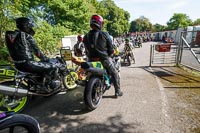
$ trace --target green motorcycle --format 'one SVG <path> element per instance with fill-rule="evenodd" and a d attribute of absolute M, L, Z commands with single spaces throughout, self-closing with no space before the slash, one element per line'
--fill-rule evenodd
<path fill-rule="evenodd" d="M 78 77 L 77 73 L 72 69 L 68 69 L 66 64 L 64 60 L 62 58 L 58 57 L 56 58 L 51 58 L 48 63 L 53 63 L 58 69 L 57 75 L 53 78 L 56 78 L 56 83 L 60 86 L 57 88 L 51 88 L 46 84 L 46 80 L 52 80 L 47 77 L 48 76 L 38 74 L 30 73 L 26 73 L 18 71 L 12 66 L 1 66 L 0 69 L 0 77 L 5 79 L 4 80 L 4 81 L 0 83 L 1 88 L 0 89 L 0 112 L 10 111 L 19 112 L 23 110 L 30 100 L 31 96 L 42 96 L 46 97 L 54 95 L 62 91 L 65 91 L 70 90 L 76 87 L 77 86 L 76 81 Z M 45 88 L 49 90 L 51 91 L 47 93 L 41 93 L 41 88 Z"/>
<path fill-rule="evenodd" d="M 95 61 L 97 62 L 85 62 L 81 63 L 81 67 L 86 70 L 87 76 L 85 82 L 84 100 L 86 105 L 89 110 L 93 110 L 97 108 L 100 105 L 104 92 L 110 88 L 112 83 L 110 75 L 108 75 L 108 74 L 104 68 L 101 62 L 99 61 Z"/>

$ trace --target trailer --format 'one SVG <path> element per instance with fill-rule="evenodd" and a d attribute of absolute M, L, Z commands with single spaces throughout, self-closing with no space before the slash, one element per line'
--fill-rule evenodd
<path fill-rule="evenodd" d="M 62 38 L 62 47 L 69 47 L 70 49 L 71 50 L 72 50 L 77 41 L 77 35 L 71 35 L 69 36 L 64 36 L 64 38 Z"/>

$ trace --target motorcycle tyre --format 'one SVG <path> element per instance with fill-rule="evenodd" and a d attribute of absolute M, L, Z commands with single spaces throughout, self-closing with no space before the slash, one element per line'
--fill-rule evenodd
<path fill-rule="evenodd" d="M 14 115 L 7 117 L 6 120 L 1 123 L 0 124 L 0 130 L 3 131 L 1 130 L 6 130 L 7 128 L 11 130 L 14 128 L 12 127 L 22 127 L 28 131 L 30 133 L 40 133 L 40 127 L 38 121 L 34 118 L 28 115 L 22 114 L 14 114 Z M 12 133 L 15 131 L 10 132 Z"/>
<path fill-rule="evenodd" d="M 30 96 L 26 96 L 21 98 L 23 99 L 21 100 L 19 105 L 12 109 L 6 110 L 8 111 L 13 111 L 17 113 L 22 112 L 30 101 L 31 97 Z M 11 87 L 15 86 L 16 82 L 15 84 L 15 81 L 7 81 L 2 83 L 1 84 L 1 85 L 10 86 Z M 26 88 L 25 84 L 24 86 L 23 84 L 22 88 Z M 0 108 L 0 112 L 4 111 L 2 112 L 6 111 L 5 110 L 1 110 Z M 5 94 L 0 94 L 0 97 L 4 95 Z M 1 102 L 3 101 L 0 101 L 0 107 L 2 103 Z"/>
<path fill-rule="evenodd" d="M 130 58 L 132 57 L 128 56 L 127 55 L 128 66 L 132 65 L 131 64 L 131 59 Z"/>
<path fill-rule="evenodd" d="M 76 71 L 72 69 L 67 70 L 70 72 L 63 78 L 63 83 L 64 87 L 68 90 L 72 90 L 76 88 L 77 87 L 77 83 L 76 82 L 78 79 L 78 75 Z M 72 80 L 71 75 L 74 77 L 75 81 L 73 81 L 73 78 Z M 67 80 L 70 79 L 69 81 Z"/>
<path fill-rule="evenodd" d="M 102 84 L 102 80 L 100 78 L 96 77 L 92 77 L 87 84 L 85 88 L 84 95 L 84 100 L 87 108 L 91 111 L 96 109 L 100 104 L 102 99 L 103 93 L 102 91 L 102 93 L 98 100 L 98 102 L 95 101 L 95 103 L 93 103 L 93 94 L 92 94 L 94 90 L 94 85 L 99 82 L 101 84 Z"/>

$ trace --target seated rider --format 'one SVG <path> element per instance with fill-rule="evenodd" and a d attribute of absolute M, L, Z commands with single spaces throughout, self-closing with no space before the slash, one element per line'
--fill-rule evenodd
<path fill-rule="evenodd" d="M 57 68 L 53 65 L 49 63 L 47 63 L 48 59 L 40 50 L 35 41 L 33 37 L 33 36 L 35 33 L 33 29 L 32 28 L 34 27 L 34 23 L 29 19 L 25 17 L 21 17 L 16 19 L 16 26 L 18 29 L 19 30 L 11 31 L 7 31 L 5 35 L 6 45 L 8 49 L 10 55 L 13 61 L 16 68 L 21 71 L 26 72 L 42 74 L 48 74 L 50 75 L 55 74 Z M 48 81 L 48 84 L 52 90 L 53 89 L 58 87 L 55 81 Z M 45 87 L 40 87 L 45 89 L 39 91 L 43 92 L 49 92 L 50 90 Z M 41 61 L 40 62 L 36 62 L 34 59 L 34 55 L 38 57 Z"/>
<path fill-rule="evenodd" d="M 119 56 L 119 48 L 115 45 L 117 44 L 113 44 L 114 50 L 114 56 Z"/>
<path fill-rule="evenodd" d="M 114 44 L 114 40 L 113 36 L 110 35 L 110 39 L 111 38 L 114 50 L 113 56 L 114 55 L 115 56 L 119 56 L 119 49 L 115 43 Z"/>
<path fill-rule="evenodd" d="M 78 57 L 82 57 L 85 56 L 85 48 L 83 43 L 83 39 L 81 35 L 78 35 L 77 38 L 77 42 L 74 46 L 74 55 Z"/>
<path fill-rule="evenodd" d="M 130 43 L 130 42 L 128 38 L 126 38 L 125 41 L 124 49 L 125 55 L 127 53 L 131 55 L 132 60 L 136 60 L 134 58 L 133 50 L 134 48 Z"/>
<path fill-rule="evenodd" d="M 114 85 L 115 91 L 115 97 L 122 96 L 123 94 L 120 87 L 120 81 L 117 69 L 116 69 L 112 60 L 111 57 L 114 51 L 111 38 L 110 38 L 108 33 L 103 31 L 102 30 L 103 25 L 104 21 L 101 15 L 93 15 L 90 20 L 90 25 L 91 29 L 84 37 L 83 42 L 85 46 L 86 50 L 86 53 L 89 61 L 101 61 L 104 67 L 112 77 L 112 81 Z"/>

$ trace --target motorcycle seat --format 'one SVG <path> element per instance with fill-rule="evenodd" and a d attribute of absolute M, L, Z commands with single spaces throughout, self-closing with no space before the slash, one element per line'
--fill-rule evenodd
<path fill-rule="evenodd" d="M 40 74 L 36 73 L 25 72 L 21 71 L 18 70 L 17 78 L 18 76 L 18 78 L 23 77 L 26 75 L 27 77 L 29 75 L 40 76 Z"/>

